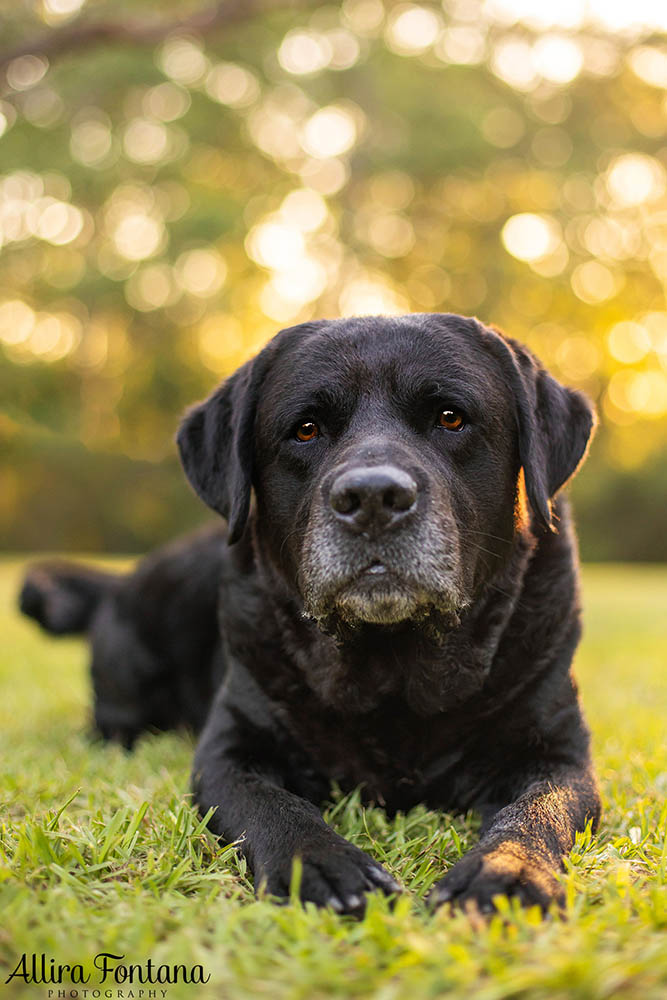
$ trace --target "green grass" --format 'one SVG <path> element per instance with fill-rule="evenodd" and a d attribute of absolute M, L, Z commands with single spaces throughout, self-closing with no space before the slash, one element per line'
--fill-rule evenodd
<path fill-rule="evenodd" d="M 667 568 L 592 566 L 584 570 L 587 633 L 576 666 L 591 727 L 605 806 L 601 829 L 593 839 L 583 837 L 571 855 L 565 879 L 569 903 L 566 919 L 540 922 L 534 912 L 507 911 L 480 929 L 463 914 L 428 913 L 421 900 L 432 883 L 476 840 L 476 819 L 416 809 L 389 822 L 379 809 L 362 809 L 356 796 L 335 797 L 327 816 L 337 830 L 378 858 L 410 890 L 391 912 L 383 899 L 373 897 L 362 922 L 291 904 L 281 907 L 254 899 L 251 884 L 232 847 L 213 841 L 189 804 L 188 780 L 192 743 L 174 734 L 142 739 L 135 755 L 89 743 L 86 737 L 89 697 L 84 644 L 73 640 L 49 641 L 12 610 L 21 568 L 15 561 L 0 566 L 1 699 L 0 980 L 3 984 L 23 952 L 43 953 L 59 962 L 80 963 L 91 973 L 97 952 L 124 954 L 126 963 L 201 963 L 211 978 L 206 986 L 171 985 L 167 997 L 262 998 L 269 1000 L 372 997 L 383 1000 L 447 997 L 484 1000 L 509 997 L 658 999 L 667 996 L 666 799 L 667 779 L 665 659 L 667 631 Z M 14 981 L 3 990 L 11 996 L 47 997 L 47 987 Z"/>

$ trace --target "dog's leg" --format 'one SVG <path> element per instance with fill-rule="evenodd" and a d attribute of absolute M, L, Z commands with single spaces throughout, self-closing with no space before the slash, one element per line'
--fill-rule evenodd
<path fill-rule="evenodd" d="M 598 792 L 590 763 L 584 762 L 578 767 L 556 767 L 547 775 L 523 775 L 517 779 L 517 798 L 491 815 L 487 812 L 480 842 L 464 856 L 432 890 L 429 901 L 436 906 L 449 902 L 460 905 L 473 904 L 484 913 L 494 910 L 494 897 L 500 895 L 518 897 L 524 905 L 538 905 L 545 912 L 552 902 L 563 904 L 563 892 L 556 875 L 562 867 L 563 859 L 573 845 L 576 832 L 585 829 L 588 820 L 596 826 L 600 808 Z"/>
<path fill-rule="evenodd" d="M 321 798 L 326 786 L 284 734 L 276 732 L 276 724 L 261 714 L 262 699 L 254 697 L 243 705 L 231 700 L 229 690 L 223 690 L 218 696 L 199 743 L 195 757 L 193 783 L 197 803 L 202 814 L 215 807 L 209 826 L 214 833 L 228 841 L 237 841 L 254 874 L 256 888 L 280 897 L 289 896 L 295 858 L 301 862 L 300 898 L 342 912 L 360 915 L 364 910 L 366 893 L 378 889 L 387 894 L 399 892 L 401 888 L 379 863 L 337 834 L 324 822 L 317 805 L 291 790 L 295 785 L 315 799 Z"/>

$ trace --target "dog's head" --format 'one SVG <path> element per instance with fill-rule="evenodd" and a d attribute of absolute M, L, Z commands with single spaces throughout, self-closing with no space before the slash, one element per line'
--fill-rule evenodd
<path fill-rule="evenodd" d="M 474 320 L 454 315 L 422 314 L 395 318 L 373 317 L 309 323 L 280 332 L 265 349 L 186 416 L 177 440 L 189 480 L 205 502 L 228 520 L 230 544 L 241 538 L 248 520 L 252 488 L 256 496 L 256 533 L 262 555 L 300 596 L 304 609 L 326 630 L 359 625 L 394 626 L 402 622 L 429 623 L 445 631 L 509 557 L 516 534 L 531 527 L 534 532 L 554 530 L 550 501 L 581 463 L 593 425 L 593 411 L 584 396 L 558 384 L 525 348 Z"/>

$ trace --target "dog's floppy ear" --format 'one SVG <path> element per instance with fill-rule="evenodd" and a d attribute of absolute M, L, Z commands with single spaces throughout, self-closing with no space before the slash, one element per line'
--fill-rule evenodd
<path fill-rule="evenodd" d="M 561 487 L 573 476 L 585 455 L 596 421 L 594 407 L 582 393 L 563 386 L 546 371 L 532 353 L 521 344 L 493 330 L 502 340 L 507 351 L 505 367 L 515 396 L 519 442 L 519 455 L 524 474 L 527 498 L 538 521 L 545 529 L 554 530 L 551 507 L 551 500 Z"/>
<path fill-rule="evenodd" d="M 250 504 L 252 476 L 254 427 L 258 393 L 266 365 L 261 363 L 261 355 L 242 366 L 203 402 L 191 408 L 184 418 L 177 435 L 177 442 L 183 467 L 192 486 L 205 503 L 224 517 L 228 523 L 228 543 L 232 544 L 241 538 L 247 521 Z"/>

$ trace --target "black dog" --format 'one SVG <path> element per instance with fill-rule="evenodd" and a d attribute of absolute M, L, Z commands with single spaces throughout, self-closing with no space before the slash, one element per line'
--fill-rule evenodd
<path fill-rule="evenodd" d="M 47 632 L 57 635 L 87 633 L 90 641 L 95 727 L 100 735 L 131 749 L 138 735 L 147 730 L 166 730 L 182 726 L 197 730 L 202 728 L 224 670 L 217 615 L 217 590 L 227 546 L 222 523 L 193 534 L 144 558 L 133 573 L 120 575 L 66 562 L 48 561 L 30 567 L 18 600 L 23 613 L 37 620 Z"/>
<path fill-rule="evenodd" d="M 522 346 L 473 320 L 449 314 L 314 322 L 283 331 L 184 420 L 178 440 L 185 471 L 200 496 L 227 520 L 229 549 L 201 560 L 220 578 L 219 612 L 226 679 L 218 692 L 195 753 L 194 782 L 199 808 L 217 807 L 210 826 L 225 839 L 239 839 L 259 883 L 278 896 L 288 894 L 293 858 L 302 859 L 301 897 L 346 912 L 360 912 L 368 890 L 399 888 L 379 863 L 331 831 L 317 809 L 334 779 L 346 790 L 361 784 L 366 798 L 394 811 L 422 802 L 442 810 L 478 808 L 482 815 L 482 840 L 434 888 L 433 903 L 454 900 L 491 908 L 495 894 L 505 893 L 545 908 L 560 895 L 556 873 L 578 830 L 598 818 L 599 802 L 589 756 L 589 740 L 569 668 L 580 633 L 575 543 L 565 500 L 551 501 L 582 460 L 593 425 L 592 408 L 582 396 L 557 384 Z M 186 549 L 175 559 L 174 598 L 154 610 L 153 647 L 166 657 L 183 618 L 199 612 L 210 624 L 213 579 L 194 600 Z M 187 625 L 181 663 L 199 672 L 198 626 Z M 138 626 L 143 595 L 140 582 L 126 601 L 127 617 Z M 204 675 L 220 658 L 208 648 Z M 113 619 L 109 642 L 117 642 L 118 618 Z M 152 562 L 159 584 L 163 556 Z"/>

